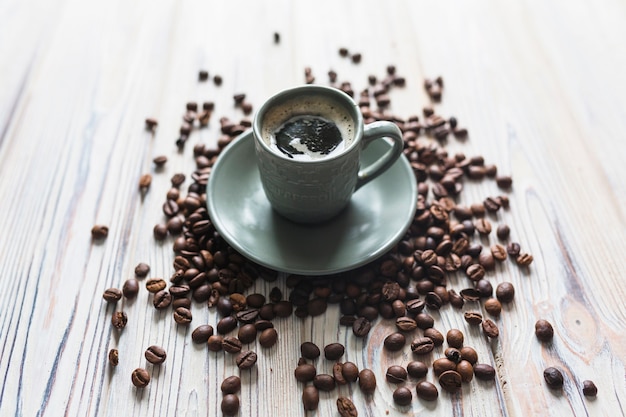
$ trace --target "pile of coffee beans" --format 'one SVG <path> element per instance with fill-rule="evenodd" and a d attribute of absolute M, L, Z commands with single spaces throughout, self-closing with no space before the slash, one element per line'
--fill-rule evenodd
<path fill-rule="evenodd" d="M 393 394 L 394 402 L 401 407 L 410 405 L 414 394 L 425 401 L 436 401 L 439 395 L 438 387 L 426 379 L 432 367 L 433 380 L 446 392 L 456 392 L 474 379 L 495 380 L 496 372 L 493 366 L 480 362 L 476 350 L 464 344 L 464 333 L 458 329 L 438 330 L 432 313 L 450 307 L 462 314 L 469 327 L 480 326 L 487 340 L 499 337 L 500 330 L 493 319 L 481 315 L 480 308 L 495 319 L 502 313 L 502 305 L 515 301 L 515 289 L 510 282 L 502 282 L 494 288 L 487 276 L 498 264 L 509 261 L 521 268 L 529 268 L 534 258 L 511 239 L 511 228 L 505 224 L 491 225 L 499 211 L 509 209 L 509 199 L 506 194 L 487 196 L 481 201 L 466 205 L 457 203 L 466 183 L 492 179 L 501 190 L 509 191 L 513 183 L 510 176 L 499 174 L 496 165 L 486 163 L 482 156 L 467 156 L 462 153 L 449 154 L 444 145 L 450 136 L 464 141 L 469 135 L 455 117 L 443 117 L 429 104 L 417 114 L 404 118 L 390 112 L 392 89 L 404 87 L 407 79 L 398 75 L 395 66 L 389 64 L 383 77 L 369 75 L 367 88 L 356 94 L 350 81 L 339 82 L 336 70 L 328 71 L 329 83 L 355 98 L 366 123 L 382 120 L 394 122 L 403 133 L 404 153 L 418 182 L 418 198 L 415 216 L 408 230 L 393 249 L 372 263 L 354 270 L 328 276 L 289 275 L 284 279 L 290 293 L 285 297 L 277 285 L 268 294 L 248 293 L 258 279 L 271 283 L 279 278 L 278 272 L 251 262 L 232 248 L 214 227 L 206 209 L 206 188 L 212 168 L 220 154 L 235 138 L 251 126 L 249 115 L 253 108 L 242 92 L 233 96 L 234 104 L 244 115 L 236 122 L 224 117 L 219 119 L 221 134 L 213 147 L 198 142 L 193 148 L 196 169 L 190 174 L 186 192 L 182 188 L 188 178 L 183 172 L 173 175 L 162 208 L 164 220 L 154 227 L 154 238 L 159 241 L 172 238 L 174 255 L 169 283 L 162 277 L 149 277 L 150 266 L 140 262 L 135 269 L 135 277 L 126 281 L 122 289 L 110 288 L 103 292 L 104 301 L 114 304 L 123 297 L 130 299 L 139 295 L 139 279 L 143 279 L 155 309 L 170 310 L 176 325 L 189 326 L 194 320 L 190 309 L 193 302 L 203 304 L 221 318 L 215 327 L 205 323 L 197 325 L 190 335 L 193 343 L 206 345 L 209 351 L 235 355 L 236 366 L 243 372 L 255 366 L 259 355 L 248 346 L 257 342 L 261 349 L 271 349 L 280 339 L 272 321 L 293 315 L 300 318 L 322 316 L 332 304 L 342 313 L 338 325 L 350 328 L 355 338 L 366 338 L 377 320 L 394 320 L 396 329 L 384 338 L 384 352 L 399 352 L 409 348 L 414 359 L 405 366 L 390 365 L 385 374 L 386 383 L 398 385 Z M 333 391 L 338 386 L 356 383 L 363 395 L 373 395 L 377 388 L 376 374 L 370 369 L 359 369 L 355 363 L 340 361 L 346 350 L 341 343 L 330 343 L 323 347 L 324 360 L 329 364 L 328 373 L 318 373 L 315 363 L 323 354 L 314 342 L 306 341 L 301 346 L 301 357 L 294 371 L 295 379 L 302 384 L 302 403 L 305 410 L 317 410 L 321 391 Z M 187 102 L 176 144 L 182 149 L 194 131 L 208 126 L 216 104 L 207 100 L 201 107 L 196 102 Z M 241 379 L 231 375 L 222 382 L 222 413 L 230 415 L 238 413 Z M 444 83 L 442 77 L 424 81 L 424 88 L 433 102 L 441 101 Z M 359 415 L 350 398 L 338 396 L 336 408 L 342 417 Z M 536 327 L 537 338 L 544 343 L 552 339 L 554 329 L 546 320 L 538 320 Z M 557 368 L 547 368 L 543 376 L 550 388 L 563 386 L 563 375 Z M 166 360 L 165 351 L 156 345 L 145 350 L 146 360 L 157 365 Z M 139 388 L 149 385 L 151 375 L 142 367 L 131 373 L 132 383 Z M 115 311 L 111 318 L 112 326 L 119 331 L 127 325 L 128 317 L 124 311 Z M 339 54 L 359 64 L 363 56 L 341 47 Z M 104 239 L 108 232 L 107 226 L 96 225 L 92 230 L 93 239 Z M 139 181 L 140 192 L 145 193 L 151 185 L 152 176 L 146 173 Z M 427 363 L 428 354 L 445 344 L 444 356 Z M 592 381 L 584 381 L 584 395 L 596 395 L 597 389 Z M 119 351 L 111 349 L 108 360 L 113 367 L 119 364 Z M 166 155 L 153 158 L 157 173 L 167 162 Z M 154 134 L 159 121 L 148 117 L 145 127 Z M 305 83 L 316 82 L 311 67 L 304 70 Z M 499 243 L 482 247 L 494 229 Z M 208 71 L 200 70 L 198 80 L 202 82 L 209 80 Z M 465 288 L 457 289 L 448 284 L 451 276 Z M 222 76 L 214 75 L 214 85 L 221 86 Z M 413 391 L 406 383 L 416 380 Z"/>

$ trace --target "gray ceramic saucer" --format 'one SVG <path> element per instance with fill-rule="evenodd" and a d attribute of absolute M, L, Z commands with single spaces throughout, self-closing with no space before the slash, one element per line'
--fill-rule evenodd
<path fill-rule="evenodd" d="M 279 271 L 307 275 L 325 275 L 345 271 L 365 264 L 381 256 L 398 242 L 410 225 L 415 213 L 417 194 L 416 180 L 409 164 L 402 156 L 390 169 L 355 193 L 349 206 L 336 217 L 327 222 L 316 225 L 302 225 L 289 221 L 273 211 L 263 192 L 256 163 L 252 131 L 243 134 L 225 149 L 212 169 L 207 191 L 207 199 L 209 215 L 217 230 L 229 244 L 243 255 L 260 264 Z M 391 146 L 386 141 L 379 140 L 372 143 L 362 153 L 362 162 L 367 164 Z"/>

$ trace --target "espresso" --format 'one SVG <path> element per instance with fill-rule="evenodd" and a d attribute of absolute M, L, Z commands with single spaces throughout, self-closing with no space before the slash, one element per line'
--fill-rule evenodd
<path fill-rule="evenodd" d="M 354 121 L 347 109 L 331 100 L 323 97 L 317 97 L 305 98 L 300 97 L 287 101 L 278 106 L 269 109 L 263 118 L 262 127 L 262 137 L 266 144 L 276 153 L 285 158 L 305 161 L 318 160 L 340 154 L 353 142 L 355 132 Z"/>

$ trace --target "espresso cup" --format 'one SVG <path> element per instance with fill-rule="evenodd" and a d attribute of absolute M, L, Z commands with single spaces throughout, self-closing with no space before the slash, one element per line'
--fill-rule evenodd
<path fill-rule="evenodd" d="M 403 143 L 401 131 L 394 123 L 382 121 L 365 125 L 359 108 L 351 97 L 336 88 L 313 85 L 307 85 L 281 91 L 266 101 L 258 111 L 253 122 L 253 132 L 257 163 L 264 191 L 273 209 L 284 217 L 299 223 L 316 223 L 328 220 L 335 216 L 347 206 L 353 193 L 391 167 L 402 153 Z M 374 163 L 361 168 L 360 159 L 361 151 L 375 140 L 389 140 L 393 143 Z"/>

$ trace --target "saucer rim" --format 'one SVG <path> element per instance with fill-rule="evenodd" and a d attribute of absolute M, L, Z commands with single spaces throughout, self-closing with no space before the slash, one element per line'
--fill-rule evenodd
<path fill-rule="evenodd" d="M 264 267 L 283 273 L 311 276 L 325 276 L 353 270 L 363 266 L 379 258 L 391 249 L 402 237 L 411 225 L 416 211 L 417 194 L 417 183 L 409 163 L 405 156 L 401 155 L 397 162 L 403 165 L 403 171 L 412 184 L 410 200 L 412 203 L 410 212 L 402 226 L 384 239 L 384 243 L 371 252 L 357 260 L 350 258 L 343 265 L 330 268 L 304 268 L 296 266 L 290 266 L 288 262 L 278 265 L 268 262 L 246 249 L 245 245 L 239 242 L 237 238 L 224 227 L 220 220 L 220 215 L 215 216 L 214 213 L 219 213 L 210 190 L 214 189 L 213 184 L 217 177 L 214 173 L 220 169 L 221 161 L 227 160 L 220 155 L 213 167 L 206 188 L 206 204 L 212 224 L 226 242 L 238 252 L 252 261 Z M 253 141 L 253 131 L 249 129 L 234 139 L 222 152 L 235 152 L 237 147 L 246 146 L 245 141 Z M 293 223 L 294 227 L 304 227 L 297 223 Z M 374 179 L 370 183 L 375 184 L 378 179 Z M 251 148 L 254 152 L 254 142 Z M 345 215 L 341 212 L 338 216 Z"/>

